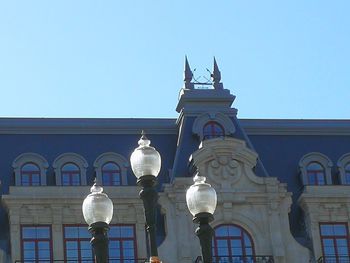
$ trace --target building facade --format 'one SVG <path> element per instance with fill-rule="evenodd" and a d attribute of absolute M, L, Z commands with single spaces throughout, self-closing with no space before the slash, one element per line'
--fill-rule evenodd
<path fill-rule="evenodd" d="M 275 120 L 237 119 L 237 109 L 232 107 L 235 97 L 221 82 L 221 75 L 215 60 L 211 83 L 196 83 L 192 78 L 192 72 L 186 59 L 184 75 L 184 86 L 181 90 L 176 108 L 178 119 L 0 119 L 0 157 L 1 197 L 0 224 L 0 262 L 92 262 L 93 255 L 89 241 L 91 237 L 83 218 L 81 205 L 96 177 L 114 203 L 114 213 L 109 234 L 110 262 L 129 263 L 148 258 L 148 250 L 143 205 L 138 195 L 139 189 L 130 167 L 130 155 L 137 145 L 141 130 L 145 130 L 152 144 L 162 155 L 162 168 L 158 177 L 159 203 L 158 209 L 157 240 L 160 257 L 163 262 L 167 263 L 200 261 L 200 247 L 185 199 L 186 190 L 193 182 L 192 178 L 197 173 L 204 175 L 218 194 L 218 203 L 214 216 L 213 254 L 216 262 L 254 262 L 299 263 L 316 262 L 341 263 L 350 262 L 349 226 L 350 222 L 350 120 Z"/>

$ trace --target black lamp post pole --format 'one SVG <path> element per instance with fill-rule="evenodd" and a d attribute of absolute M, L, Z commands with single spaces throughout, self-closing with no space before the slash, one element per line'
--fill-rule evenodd
<path fill-rule="evenodd" d="M 156 177 L 152 175 L 146 175 L 138 178 L 137 184 L 142 186 L 142 189 L 139 194 L 140 197 L 143 201 L 146 223 L 147 227 L 147 231 L 149 235 L 150 245 L 150 252 L 151 258 L 158 258 L 158 253 L 156 239 L 156 210 L 158 198 L 158 193 L 156 190 L 155 186 L 157 182 Z"/>
<path fill-rule="evenodd" d="M 95 257 L 95 263 L 107 263 L 109 258 L 108 251 L 108 238 L 107 233 L 109 229 L 109 227 L 107 223 L 103 222 L 98 222 L 94 223 L 89 226 L 89 230 L 93 236 L 90 242 L 92 245 Z"/>
<path fill-rule="evenodd" d="M 193 222 L 198 223 L 199 223 L 199 227 L 197 228 L 195 232 L 198 237 L 200 241 L 201 251 L 202 253 L 203 263 L 212 263 L 212 239 L 214 231 L 212 227 L 209 224 L 209 222 L 213 221 L 214 218 L 212 214 L 208 213 L 199 213 L 193 218 Z"/>

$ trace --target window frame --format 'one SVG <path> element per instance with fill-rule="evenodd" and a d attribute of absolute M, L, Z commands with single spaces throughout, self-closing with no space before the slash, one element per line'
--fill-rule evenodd
<path fill-rule="evenodd" d="M 342 255 L 338 255 L 337 244 L 336 240 L 338 239 L 336 238 L 344 238 L 347 240 L 348 256 L 350 256 L 350 237 L 348 223 L 346 222 L 319 222 L 319 227 L 320 241 L 322 252 L 322 254 L 325 259 L 330 256 L 325 254 L 325 249 L 323 243 L 323 239 L 332 239 L 334 247 L 335 255 L 331 255 L 332 258 L 332 260 L 334 256 L 336 260 L 337 261 L 333 263 L 341 263 L 341 261 L 339 261 L 339 256 L 341 260 Z M 337 235 L 331 236 L 324 236 L 322 235 L 321 226 L 323 225 L 344 225 L 346 230 L 346 235 L 342 236 Z"/>
<path fill-rule="evenodd" d="M 72 162 L 67 162 L 61 166 L 61 185 L 64 186 L 77 186 L 81 185 L 81 171 L 78 165 Z M 69 165 L 67 164 L 71 164 L 77 167 L 77 171 L 63 171 L 64 166 Z M 73 175 L 75 175 L 78 174 L 79 180 L 79 184 L 73 184 Z M 64 175 L 68 175 L 69 181 L 68 179 L 69 183 L 68 185 L 64 184 L 64 180 L 63 179 Z"/>
<path fill-rule="evenodd" d="M 117 153 L 113 152 L 105 152 L 107 153 L 103 153 L 97 157 L 94 163 L 94 165 L 97 181 L 101 183 L 103 182 L 102 167 L 106 164 L 110 162 L 117 164 L 120 168 L 120 186 L 123 186 L 128 185 L 127 174 L 127 168 L 129 167 L 129 163 L 127 159 L 123 156 Z M 119 185 L 115 185 L 115 186 L 119 186 Z"/>
<path fill-rule="evenodd" d="M 121 237 L 119 238 L 108 236 L 109 242 L 110 243 L 114 241 L 121 241 L 125 240 L 129 241 L 132 240 L 134 245 L 134 260 L 136 261 L 138 257 L 137 239 L 136 232 L 136 225 L 134 224 L 110 224 L 109 226 L 110 228 L 114 227 L 123 226 L 132 227 L 133 229 L 133 236 L 131 239 L 130 237 L 124 238 Z M 69 238 L 67 239 L 65 236 L 65 227 L 83 227 L 88 228 L 88 225 L 84 224 L 63 224 L 62 229 L 63 241 L 64 257 L 64 261 L 68 261 L 67 256 L 66 245 L 66 241 L 71 239 L 72 240 L 81 240 L 86 241 L 86 240 L 90 241 L 92 239 L 90 238 L 81 238 L 77 239 Z M 130 260 L 132 258 L 126 258 L 122 257 L 123 254 L 122 245 L 120 249 L 121 253 L 120 252 L 121 256 L 119 260 L 122 263 L 126 260 Z M 79 262 L 82 260 L 80 251 L 78 251 L 78 257 L 77 261 Z M 112 257 L 114 256 L 109 253 L 109 258 L 112 259 L 118 259 Z M 92 257 L 94 256 L 92 250 Z"/>
<path fill-rule="evenodd" d="M 92 237 L 82 238 L 66 238 L 65 235 L 65 227 L 83 227 L 87 229 L 88 229 L 88 225 L 84 224 L 63 224 L 62 228 L 63 242 L 64 262 L 69 261 L 69 259 L 67 259 L 67 247 L 66 242 L 69 241 L 74 241 L 78 242 L 78 258 L 74 260 L 78 261 L 76 262 L 80 262 L 82 261 L 81 254 L 80 245 L 80 241 L 85 241 L 90 242 L 91 238 Z M 94 259 L 93 250 L 91 246 L 92 260 L 93 261 Z"/>
<path fill-rule="evenodd" d="M 326 173 L 325 169 L 322 164 L 314 161 L 307 164 L 306 169 L 308 185 L 325 185 L 326 183 Z M 312 170 L 308 167 L 313 164 L 316 164 L 320 166 L 322 168 L 319 170 L 312 169 L 314 170 Z M 320 173 L 322 173 L 323 181 L 323 183 L 320 183 L 319 174 Z M 311 183 L 311 175 L 315 176 L 315 183 Z"/>
<path fill-rule="evenodd" d="M 68 163 L 72 163 L 76 165 L 79 168 L 80 172 L 80 186 L 88 185 L 87 184 L 86 171 L 88 167 L 88 163 L 87 162 L 81 155 L 74 153 L 64 153 L 60 155 L 54 160 L 52 167 L 53 166 L 55 173 L 56 186 L 62 186 L 62 169 L 64 165 Z"/>
<path fill-rule="evenodd" d="M 205 123 L 205 125 L 203 127 L 203 140 L 216 138 L 220 138 L 225 136 L 225 130 L 223 126 L 221 124 L 214 120 L 212 120 Z M 207 134 L 205 130 L 209 127 L 210 129 L 210 134 Z M 217 126 L 220 130 L 221 128 L 221 132 L 217 134 Z"/>
<path fill-rule="evenodd" d="M 121 169 L 119 165 L 117 163 L 113 162 L 105 162 L 101 167 L 101 175 L 102 179 L 101 181 L 103 186 L 118 186 L 122 184 L 122 180 Z M 108 164 L 113 164 L 117 166 L 118 168 L 115 170 L 111 170 L 105 169 L 104 171 L 104 167 Z M 114 184 L 114 176 L 117 175 L 119 179 L 119 184 Z M 108 178 L 109 184 L 104 184 L 105 180 L 105 175 L 107 176 L 108 174 Z"/>
<path fill-rule="evenodd" d="M 213 243 L 213 257 L 225 257 L 232 258 L 236 256 L 232 255 L 232 251 L 231 240 L 233 239 L 242 241 L 241 242 L 241 246 L 243 254 L 242 257 L 254 257 L 255 255 L 255 246 L 254 241 L 250 233 L 243 227 L 237 224 L 220 224 L 214 228 Z M 240 230 L 241 234 L 239 238 L 237 238 L 233 236 L 227 236 L 218 238 L 216 235 L 216 229 L 217 229 L 224 226 L 229 227 L 233 226 L 234 227 L 238 228 Z M 218 255 L 218 248 L 217 241 L 220 240 L 227 240 L 229 245 L 227 249 L 228 249 L 229 255 Z M 248 255 L 246 254 L 246 250 L 244 238 L 244 234 L 246 234 L 249 239 L 251 243 L 252 255 Z"/>
<path fill-rule="evenodd" d="M 299 173 L 301 181 L 304 186 L 310 185 L 309 182 L 308 173 L 308 169 L 307 169 L 309 165 L 310 164 L 314 162 L 319 164 L 324 168 L 325 180 L 325 184 L 323 185 L 331 185 L 332 183 L 332 176 L 331 171 L 333 164 L 331 160 L 325 155 L 321 153 L 317 152 L 312 152 L 307 154 L 306 154 L 300 159 L 299 164 Z"/>
<path fill-rule="evenodd" d="M 192 132 L 193 134 L 198 136 L 201 141 L 203 141 L 204 140 L 203 129 L 206 123 L 213 121 L 217 122 L 218 124 L 222 126 L 224 133 L 223 137 L 224 136 L 232 136 L 236 131 L 236 129 L 232 119 L 230 117 L 223 113 L 215 111 L 211 112 L 207 112 L 199 116 L 194 120 L 192 128 Z"/>
<path fill-rule="evenodd" d="M 52 262 L 53 260 L 53 247 L 52 225 L 44 224 L 37 224 L 39 225 L 31 224 L 21 224 L 20 227 L 20 239 L 21 259 L 24 263 L 26 261 L 24 258 L 24 244 L 25 240 L 23 238 L 23 228 L 28 227 L 37 227 L 35 228 L 42 227 L 48 227 L 49 229 L 49 233 L 50 237 L 48 241 L 49 242 L 50 252 L 50 258 L 48 262 Z M 34 241 L 35 243 L 35 254 L 36 258 L 37 258 L 38 255 L 37 244 L 40 240 L 40 239 L 27 239 L 30 241 Z M 37 261 L 40 259 L 38 259 L 34 259 Z M 48 240 L 46 239 L 41 239 L 43 240 Z M 42 260 L 45 261 L 47 260 Z"/>
<path fill-rule="evenodd" d="M 30 162 L 25 162 L 20 168 L 20 178 L 21 182 L 20 185 L 23 186 L 40 186 L 41 184 L 41 172 L 40 168 L 36 163 Z M 38 171 L 31 170 L 33 171 L 23 171 L 23 167 L 30 164 L 36 166 L 37 170 Z M 29 185 L 23 185 L 23 175 L 26 175 L 24 174 L 28 174 L 28 180 Z M 37 175 L 39 180 L 37 185 L 33 185 L 33 175 Z"/>
<path fill-rule="evenodd" d="M 14 170 L 15 180 L 15 185 L 18 186 L 22 186 L 21 170 L 24 165 L 28 163 L 30 163 L 34 164 L 39 168 L 40 172 L 40 184 L 38 185 L 46 185 L 47 183 L 46 173 L 49 166 L 49 165 L 46 159 L 42 156 L 38 154 L 30 152 L 26 153 L 21 154 L 13 161 L 12 166 Z"/>

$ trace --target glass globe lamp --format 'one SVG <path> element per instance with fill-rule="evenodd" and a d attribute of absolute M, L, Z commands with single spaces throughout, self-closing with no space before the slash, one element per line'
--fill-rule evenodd
<path fill-rule="evenodd" d="M 142 131 L 142 136 L 138 142 L 139 147 L 134 150 L 130 158 L 131 167 L 133 172 L 135 176 L 139 179 L 143 176 L 152 176 L 157 177 L 159 173 L 161 166 L 161 157 L 159 153 L 155 148 L 150 146 L 150 142 Z"/>
<path fill-rule="evenodd" d="M 82 207 L 83 215 L 85 220 L 88 225 L 91 225 L 95 223 L 101 222 L 109 224 L 112 219 L 113 215 L 113 204 L 107 195 L 108 194 L 103 193 L 103 188 L 95 183 L 90 189 L 91 193 L 84 199 Z"/>
<path fill-rule="evenodd" d="M 188 208 L 190 212 L 195 218 L 201 215 L 206 214 L 211 218 L 216 208 L 217 202 L 217 195 L 215 189 L 211 187 L 211 185 L 205 182 L 207 177 L 197 175 L 193 178 L 194 184 L 190 186 L 186 193 L 186 201 Z"/>

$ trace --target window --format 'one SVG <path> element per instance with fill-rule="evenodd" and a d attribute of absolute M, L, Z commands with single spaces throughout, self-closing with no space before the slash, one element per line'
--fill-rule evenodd
<path fill-rule="evenodd" d="M 224 128 L 218 123 L 214 121 L 209 121 L 203 128 L 203 138 L 205 139 L 209 139 L 218 137 L 222 137 L 225 135 L 224 130 Z"/>
<path fill-rule="evenodd" d="M 127 169 L 129 166 L 127 159 L 121 155 L 113 152 L 106 152 L 97 157 L 94 163 L 97 181 L 102 183 L 105 186 L 109 186 L 128 185 L 127 178 Z"/>
<path fill-rule="evenodd" d="M 194 120 L 192 128 L 192 133 L 198 136 L 201 141 L 206 139 L 225 136 L 229 136 L 233 135 L 236 131 L 236 129 L 232 120 L 228 115 L 217 111 L 213 111 L 211 112 L 207 112 L 199 116 Z"/>
<path fill-rule="evenodd" d="M 21 176 L 21 185 L 24 186 L 39 186 L 40 184 L 40 169 L 36 164 L 32 163 L 25 163 L 21 168 L 20 172 Z"/>
<path fill-rule="evenodd" d="M 339 180 L 341 184 L 346 185 L 350 185 L 350 153 L 346 153 L 348 154 L 345 154 L 341 157 L 340 158 L 337 164 L 339 173 Z"/>
<path fill-rule="evenodd" d="M 23 262 L 43 262 L 41 263 L 48 262 L 46 263 L 52 262 L 52 253 L 51 234 L 51 230 L 50 226 L 27 226 L 21 225 L 21 249 Z"/>
<path fill-rule="evenodd" d="M 137 258 L 136 251 L 136 247 L 135 226 L 133 225 L 116 225 L 110 227 L 109 234 L 109 251 L 110 263 L 132 263 Z"/>
<path fill-rule="evenodd" d="M 214 257 L 218 257 L 216 261 L 225 262 L 249 262 L 247 260 L 252 260 L 251 256 L 254 256 L 254 249 L 253 242 L 249 234 L 244 229 L 239 226 L 235 225 L 222 225 L 215 228 L 214 236 L 213 241 L 213 253 Z"/>
<path fill-rule="evenodd" d="M 332 184 L 332 178 L 331 171 L 333 164 L 329 158 L 325 155 L 321 153 L 317 152 L 313 152 L 307 154 L 303 156 L 299 162 L 300 175 L 303 185 L 327 185 Z"/>
<path fill-rule="evenodd" d="M 61 171 L 61 181 L 63 186 L 75 186 L 80 185 L 80 170 L 78 166 L 73 163 L 67 163 L 63 165 Z"/>
<path fill-rule="evenodd" d="M 88 227 L 84 225 L 85 226 L 64 226 L 64 240 L 65 260 L 72 260 L 80 262 L 83 260 L 87 260 L 88 261 L 93 262 L 93 255 L 92 248 L 90 243 L 91 235 L 88 230 Z"/>
<path fill-rule="evenodd" d="M 323 255 L 325 259 L 325 262 L 339 263 L 348 262 L 350 254 L 349 233 L 347 223 L 320 223 L 320 232 L 321 240 Z"/>
<path fill-rule="evenodd" d="M 308 164 L 307 168 L 307 172 L 308 184 L 311 185 L 324 185 L 325 183 L 325 170 L 322 165 L 316 162 L 312 162 Z"/>
<path fill-rule="evenodd" d="M 46 185 L 46 172 L 48 167 L 48 163 L 45 158 L 38 154 L 34 153 L 24 153 L 20 155 L 13 161 L 12 166 L 14 168 L 15 180 L 15 185 L 20 186 L 33 186 Z"/>
<path fill-rule="evenodd" d="M 108 233 L 109 241 L 109 263 L 130 263 L 135 262 L 136 257 L 136 244 L 135 229 L 134 225 L 110 225 L 110 229 Z M 93 263 L 93 251 L 90 243 L 91 235 L 88 231 L 88 227 L 85 225 L 76 225 L 74 226 L 68 225 L 64 227 L 64 238 L 65 260 L 69 261 L 70 260 L 78 262 L 88 261 Z"/>
<path fill-rule="evenodd" d="M 88 164 L 86 160 L 81 156 L 75 153 L 65 153 L 60 155 L 54 160 L 53 165 L 54 171 L 55 169 L 56 185 L 70 186 L 86 185 L 86 171 Z"/>
<path fill-rule="evenodd" d="M 121 185 L 121 172 L 120 168 L 116 163 L 112 162 L 108 162 L 102 166 L 102 183 L 104 186 L 108 186 Z"/>

